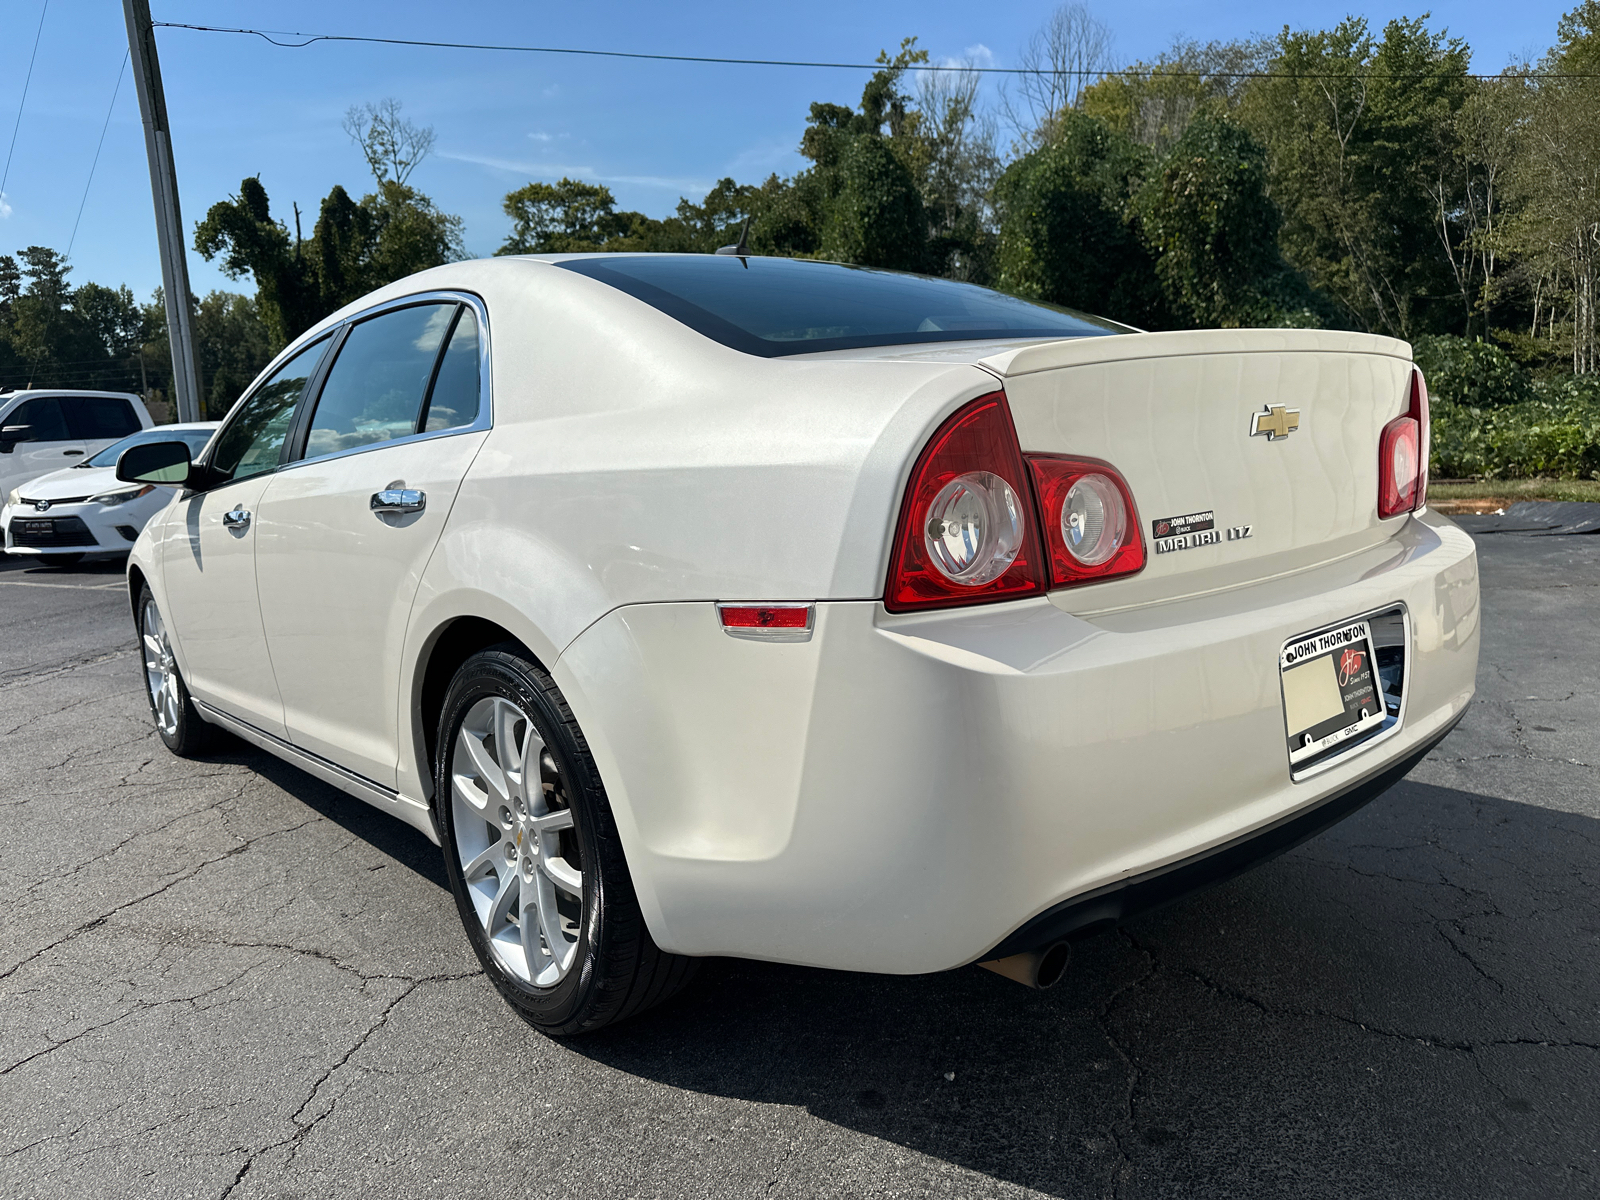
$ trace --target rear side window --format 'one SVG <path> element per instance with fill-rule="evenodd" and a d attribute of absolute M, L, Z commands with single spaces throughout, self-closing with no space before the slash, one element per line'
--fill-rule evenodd
<path fill-rule="evenodd" d="M 4 420 L 5 426 L 28 426 L 30 431 L 25 436 L 30 440 L 47 442 L 71 439 L 57 397 L 38 397 L 25 402 Z"/>
<path fill-rule="evenodd" d="M 276 469 L 298 403 L 327 346 L 326 338 L 298 353 L 281 367 L 258 389 L 240 402 L 227 424 L 218 434 L 209 461 L 211 467 L 223 477 L 237 479 Z"/>
<path fill-rule="evenodd" d="M 453 303 L 419 305 L 390 311 L 352 326 L 324 383 L 307 436 L 304 455 L 309 458 L 378 444 L 416 432 L 424 400 L 459 306 Z"/>
<path fill-rule="evenodd" d="M 72 437 L 88 440 L 120 439 L 140 430 L 141 425 L 130 403 L 126 400 L 114 397 L 84 397 L 63 397 L 61 403 Z"/>
<path fill-rule="evenodd" d="M 433 432 L 472 424 L 477 418 L 480 400 L 480 365 L 478 323 L 472 308 L 463 306 L 434 381 L 424 415 L 422 431 Z"/>

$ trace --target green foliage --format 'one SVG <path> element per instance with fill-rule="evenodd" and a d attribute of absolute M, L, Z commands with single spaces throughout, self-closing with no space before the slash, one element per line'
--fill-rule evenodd
<path fill-rule="evenodd" d="M 1459 328 L 1475 296 L 1455 270 L 1446 251 L 1463 236 L 1452 223 L 1462 204 L 1449 127 L 1471 91 L 1468 50 L 1462 42 L 1428 30 L 1423 19 L 1391 21 L 1376 40 L 1363 19 L 1351 17 L 1326 32 L 1282 32 L 1272 64 L 1276 77 L 1256 80 L 1239 103 L 1239 119 L 1267 149 L 1272 193 L 1284 212 L 1282 244 L 1285 257 L 1334 298 L 1354 325 L 1400 337 Z"/>
<path fill-rule="evenodd" d="M 14 257 L 0 255 L 0 386 L 55 386 L 120 387 L 128 371 L 121 360 L 142 334 L 142 318 L 129 290 L 88 283 L 75 290 L 66 278 L 71 269 L 65 257 L 46 247 L 30 246 Z"/>
<path fill-rule="evenodd" d="M 1055 139 L 1011 164 L 994 187 L 999 222 L 998 287 L 1016 294 L 1101 313 L 1145 326 L 1165 324 L 1166 315 L 1152 261 L 1130 224 L 1129 203 L 1148 167 L 1148 152 L 1098 119 L 1068 112 L 1058 120 Z"/>
<path fill-rule="evenodd" d="M 1569 479 L 1600 478 L 1600 380 L 1592 377 L 1540 382 L 1501 349 L 1485 343 L 1442 336 L 1420 338 L 1413 349 L 1429 386 L 1432 435 L 1432 472 L 1441 477 L 1529 478 L 1542 476 Z"/>
<path fill-rule="evenodd" d="M 1168 155 L 1132 199 L 1141 239 L 1154 264 L 1168 311 L 1181 323 L 1196 327 L 1230 327 L 1319 323 L 1309 291 L 1282 259 L 1278 246 L 1280 216 L 1267 191 L 1267 167 L 1264 151 L 1245 130 L 1224 117 L 1203 113 L 1191 119 Z"/>
<path fill-rule="evenodd" d="M 416 272 L 464 257 L 460 218 L 441 212 L 427 196 L 396 180 L 379 181 L 378 190 L 356 202 L 337 184 L 323 201 L 310 240 L 301 240 L 297 213 L 295 234 L 271 214 L 269 197 L 257 176 L 242 181 L 238 196 L 213 205 L 196 228 L 195 247 L 206 259 L 221 258 L 222 271 L 234 279 L 250 273 L 256 283 L 259 311 L 279 347 L 343 305 L 380 286 Z"/>

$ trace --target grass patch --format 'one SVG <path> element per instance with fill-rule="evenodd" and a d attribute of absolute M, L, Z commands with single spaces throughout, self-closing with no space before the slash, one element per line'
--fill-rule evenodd
<path fill-rule="evenodd" d="M 1600 480 L 1529 479 L 1468 481 L 1464 482 L 1429 482 L 1428 504 L 1442 512 L 1492 512 L 1519 501 L 1563 501 L 1600 502 Z"/>

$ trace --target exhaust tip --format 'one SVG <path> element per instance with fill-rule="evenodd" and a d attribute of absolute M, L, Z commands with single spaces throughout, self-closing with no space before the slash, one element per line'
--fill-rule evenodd
<path fill-rule="evenodd" d="M 981 962 L 980 966 L 1031 988 L 1042 990 L 1052 987 L 1062 978 L 1071 959 L 1071 945 L 1062 940 L 1041 949 Z"/>

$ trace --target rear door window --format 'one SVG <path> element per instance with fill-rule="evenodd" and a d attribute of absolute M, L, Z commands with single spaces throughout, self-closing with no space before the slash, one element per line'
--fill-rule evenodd
<path fill-rule="evenodd" d="M 240 403 L 223 429 L 217 435 L 208 463 L 223 478 L 240 479 L 278 468 L 296 407 L 327 348 L 328 339 L 324 338 L 298 353 L 281 367 L 259 388 Z"/>
<path fill-rule="evenodd" d="M 120 439 L 140 430 L 141 424 L 130 402 L 119 397 L 103 397 L 82 396 L 61 398 L 61 405 L 72 437 L 93 441 Z"/>
<path fill-rule="evenodd" d="M 481 390 L 478 322 L 472 308 L 463 305 L 433 384 L 424 413 L 421 431 L 434 432 L 473 424 L 478 416 Z"/>
<path fill-rule="evenodd" d="M 453 302 L 416 305 L 386 312 L 352 326 L 323 385 L 306 438 L 304 457 L 311 458 L 380 444 L 418 432 L 422 408 L 453 321 L 460 306 Z"/>

